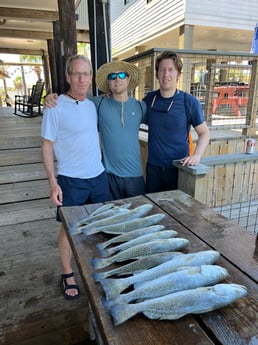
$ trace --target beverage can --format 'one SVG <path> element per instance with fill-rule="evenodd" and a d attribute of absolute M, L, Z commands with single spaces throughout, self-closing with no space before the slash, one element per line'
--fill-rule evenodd
<path fill-rule="evenodd" d="M 247 138 L 246 147 L 246 152 L 247 154 L 251 154 L 255 153 L 256 149 L 256 140 L 252 138 L 248 139 Z"/>

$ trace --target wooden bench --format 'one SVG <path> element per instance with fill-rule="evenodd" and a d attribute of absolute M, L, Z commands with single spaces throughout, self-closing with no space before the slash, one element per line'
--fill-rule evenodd
<path fill-rule="evenodd" d="M 37 81 L 36 85 L 33 86 L 31 96 L 25 95 L 21 96 L 19 95 L 15 95 L 15 107 L 14 114 L 17 115 L 30 117 L 37 116 L 41 115 L 41 105 L 42 107 L 41 100 L 42 96 L 44 87 L 44 82 L 41 81 Z M 34 108 L 36 108 L 36 111 L 34 111 Z"/>

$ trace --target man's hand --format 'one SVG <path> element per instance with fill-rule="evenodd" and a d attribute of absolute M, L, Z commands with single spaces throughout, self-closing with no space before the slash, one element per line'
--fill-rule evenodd
<path fill-rule="evenodd" d="M 194 166 L 199 164 L 201 157 L 200 155 L 194 154 L 192 156 L 184 157 L 184 158 L 180 160 L 180 163 L 184 166 Z"/>
<path fill-rule="evenodd" d="M 48 94 L 45 98 L 44 103 L 44 108 L 51 108 L 56 106 L 57 104 L 58 94 L 56 93 L 50 93 L 52 94 Z"/>
<path fill-rule="evenodd" d="M 58 206 L 62 206 L 63 198 L 62 190 L 58 184 L 55 184 L 50 186 L 50 198 L 53 203 L 54 204 Z"/>

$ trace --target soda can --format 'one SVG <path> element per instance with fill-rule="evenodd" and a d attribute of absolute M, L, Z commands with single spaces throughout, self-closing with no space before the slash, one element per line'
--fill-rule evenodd
<path fill-rule="evenodd" d="M 246 145 L 246 152 L 247 154 L 251 154 L 255 153 L 256 149 L 256 140 L 252 138 L 251 138 L 247 140 Z"/>

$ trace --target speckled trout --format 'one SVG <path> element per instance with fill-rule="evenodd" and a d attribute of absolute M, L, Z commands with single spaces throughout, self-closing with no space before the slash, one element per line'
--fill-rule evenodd
<path fill-rule="evenodd" d="M 153 254 L 146 257 L 143 257 L 136 260 L 127 264 L 121 266 L 114 269 L 102 272 L 94 272 L 93 276 L 95 281 L 100 281 L 108 277 L 118 275 L 116 276 L 120 276 L 132 274 L 141 272 L 147 269 L 151 268 L 167 261 L 178 255 L 185 255 L 181 252 L 162 252 L 164 253 Z"/>
<path fill-rule="evenodd" d="M 121 244 L 108 249 L 99 250 L 101 256 L 103 257 L 107 257 L 114 254 L 114 253 L 123 251 L 124 250 L 131 248 L 137 245 L 145 243 L 145 244 L 154 240 L 172 238 L 176 236 L 177 232 L 173 230 L 162 230 L 164 231 L 160 231 L 140 236 L 134 239 Z"/>
<path fill-rule="evenodd" d="M 85 235 L 88 235 L 96 233 L 101 232 L 112 234 L 120 234 L 144 227 L 150 226 L 151 225 L 158 224 L 161 220 L 165 218 L 165 214 L 161 213 L 157 213 L 159 214 L 155 214 L 142 218 L 135 219 L 127 221 L 121 223 L 108 225 L 93 229 L 86 229 L 82 231 Z"/>
<path fill-rule="evenodd" d="M 180 250 L 185 247 L 189 244 L 189 240 L 182 238 L 169 238 L 167 239 L 161 239 L 153 240 L 147 243 L 141 244 L 135 246 L 122 251 L 108 258 L 93 258 L 92 262 L 94 269 L 100 269 L 110 265 L 115 262 L 119 262 L 126 261 L 132 259 L 150 255 L 152 254 L 165 252 L 170 251 L 176 251 Z"/>
<path fill-rule="evenodd" d="M 104 242 L 98 243 L 95 247 L 99 250 L 101 250 L 107 247 L 112 244 L 119 243 L 121 243 L 129 241 L 145 234 L 156 232 L 164 229 L 166 227 L 163 225 L 156 224 L 158 225 L 153 225 L 151 226 L 138 229 L 130 231 L 120 235 L 115 236 L 112 238 Z"/>
<path fill-rule="evenodd" d="M 151 319 L 161 319 L 176 320 L 188 314 L 200 314 L 221 308 L 226 306 L 245 296 L 247 293 L 246 287 L 236 284 L 215 284 L 217 285 L 206 287 L 201 287 L 189 290 L 185 290 L 160 297 L 147 300 L 139 303 L 131 304 L 118 304 L 111 307 L 111 313 L 113 317 L 115 325 L 121 324 L 138 313 L 142 313 L 147 317 Z"/>
<path fill-rule="evenodd" d="M 220 255 L 219 251 L 211 250 L 203 251 L 181 255 L 176 256 L 169 260 L 157 266 L 131 276 L 125 278 L 113 279 L 110 278 L 101 280 L 100 281 L 104 290 L 106 295 L 106 299 L 112 299 L 117 297 L 120 293 L 131 285 L 138 282 L 142 282 L 154 279 L 173 272 L 177 270 L 178 268 L 183 267 L 202 266 L 200 265 L 214 264 L 218 259 Z"/>
<path fill-rule="evenodd" d="M 127 293 L 121 294 L 115 299 L 110 301 L 105 305 L 109 307 L 115 304 L 129 303 L 130 302 L 138 299 L 143 300 L 162 296 L 179 291 L 191 289 L 203 286 L 207 286 L 217 284 L 228 276 L 228 273 L 226 269 L 217 265 L 201 265 L 203 266 L 183 268 L 171 273 L 149 281 L 135 284 L 133 290 Z"/>
<path fill-rule="evenodd" d="M 84 225 L 80 226 L 81 230 L 88 231 L 90 234 L 90 230 L 94 230 L 97 228 L 108 225 L 113 224 L 121 223 L 125 221 L 136 219 L 145 216 L 153 207 L 153 205 L 149 204 L 145 204 L 135 208 L 132 210 L 127 210 L 127 212 L 124 212 L 120 214 L 116 214 L 109 217 L 104 218 L 100 220 L 98 220 L 89 224 Z"/>

